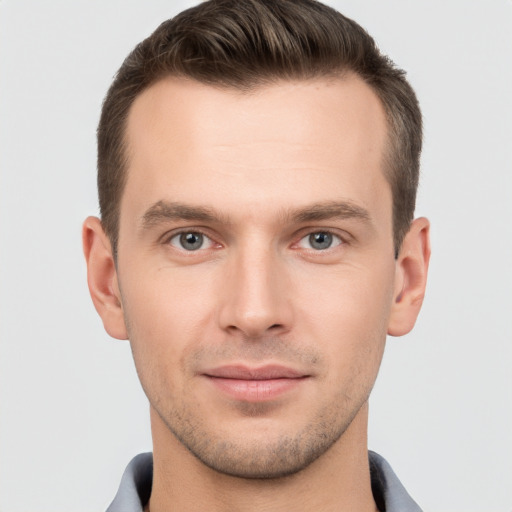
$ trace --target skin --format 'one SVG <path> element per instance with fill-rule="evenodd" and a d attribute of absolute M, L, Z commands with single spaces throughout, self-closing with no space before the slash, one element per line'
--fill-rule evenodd
<path fill-rule="evenodd" d="M 150 507 L 153 512 L 167 510 L 170 503 L 178 510 L 375 510 L 370 484 L 366 442 L 368 400 L 381 360 L 387 334 L 402 335 L 412 329 L 423 299 L 429 255 L 428 220 L 416 219 L 404 241 L 398 259 L 394 258 L 391 191 L 382 171 L 387 129 L 383 106 L 370 88 L 355 76 L 341 79 L 283 82 L 247 93 L 215 88 L 178 78 L 166 78 L 150 87 L 134 101 L 127 124 L 128 178 L 122 198 L 117 265 L 99 220 L 91 217 L 84 224 L 84 244 L 91 296 L 109 334 L 120 339 L 129 338 L 140 380 L 150 401 L 154 452 L 154 479 Z M 233 393 L 232 382 L 212 376 L 220 368 L 236 366 L 256 370 L 276 364 L 296 373 L 300 378 L 255 383 L 249 376 Z M 197 251 L 183 246 L 183 233 L 200 246 Z M 284 392 L 274 393 L 281 382 L 292 383 Z M 317 246 L 312 234 L 328 244 Z M 248 385 L 258 392 L 246 393 Z"/>

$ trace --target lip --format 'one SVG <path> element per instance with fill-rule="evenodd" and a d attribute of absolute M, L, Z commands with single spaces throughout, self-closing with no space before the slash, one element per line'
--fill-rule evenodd
<path fill-rule="evenodd" d="M 279 365 L 267 365 L 259 367 L 250 367 L 242 365 L 228 365 L 207 370 L 201 373 L 216 389 L 236 400 L 255 402 L 261 402 L 275 399 L 294 390 L 311 376 L 294 369 Z"/>

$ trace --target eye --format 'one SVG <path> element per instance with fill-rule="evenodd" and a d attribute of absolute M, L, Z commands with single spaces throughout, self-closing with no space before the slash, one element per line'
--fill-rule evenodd
<path fill-rule="evenodd" d="M 193 231 L 188 232 L 182 232 L 175 235 L 170 238 L 169 243 L 174 247 L 187 251 L 196 251 L 202 249 L 206 249 L 212 247 L 214 242 L 208 237 L 202 233 Z"/>
<path fill-rule="evenodd" d="M 335 247 L 343 243 L 342 239 L 338 236 L 332 233 L 325 231 L 320 231 L 311 233 L 300 240 L 298 245 L 302 248 L 309 249 L 320 251 Z"/>

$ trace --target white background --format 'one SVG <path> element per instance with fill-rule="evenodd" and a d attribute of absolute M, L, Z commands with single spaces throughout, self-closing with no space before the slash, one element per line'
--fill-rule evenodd
<path fill-rule="evenodd" d="M 0 512 L 59 512 L 104 510 L 114 495 L 126 463 L 134 454 L 151 449 L 147 404 L 135 375 L 128 343 L 108 339 L 88 297 L 80 237 L 81 223 L 86 215 L 97 212 L 95 185 L 95 131 L 102 99 L 114 73 L 130 49 L 161 22 L 193 2 L 161 0 L 53 0 L 49 1 L 0 0 Z M 432 219 L 433 258 L 426 302 L 415 331 L 405 338 L 390 340 L 371 404 L 369 447 L 385 455 L 411 494 L 427 511 L 512 511 L 512 2 L 508 0 L 331 0 L 331 4 L 366 27 L 384 51 L 405 69 L 419 96 L 425 116 L 425 144 L 418 212 Z"/>

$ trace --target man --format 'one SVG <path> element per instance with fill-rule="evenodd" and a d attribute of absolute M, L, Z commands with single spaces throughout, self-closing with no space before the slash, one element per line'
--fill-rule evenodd
<path fill-rule="evenodd" d="M 84 222 L 83 236 L 91 297 L 109 335 L 130 341 L 138 374 L 149 401 L 154 452 L 134 458 L 108 511 L 298 510 L 394 511 L 419 510 L 382 457 L 367 451 L 368 398 L 378 372 L 387 334 L 401 336 L 412 329 L 423 300 L 430 249 L 428 220 L 413 218 L 421 145 L 421 116 L 415 95 L 402 73 L 380 54 L 372 39 L 357 24 L 329 8 L 309 0 L 216 0 L 203 3 L 164 23 L 126 58 L 106 97 L 98 130 L 98 183 L 102 221 L 91 217 Z"/>

